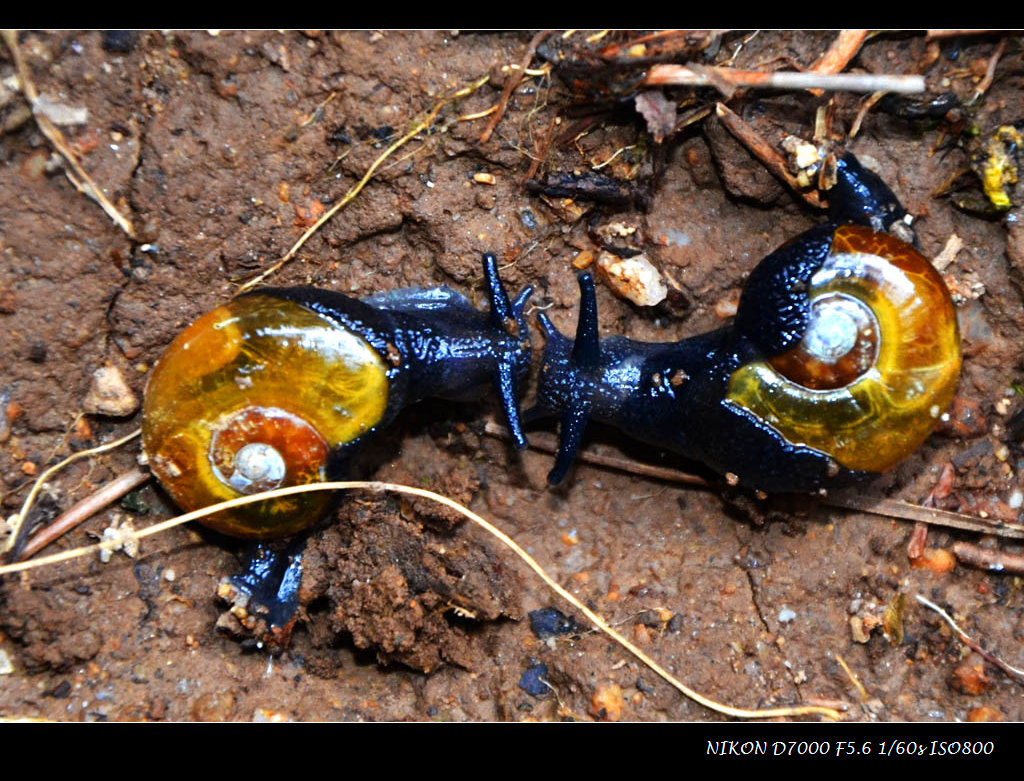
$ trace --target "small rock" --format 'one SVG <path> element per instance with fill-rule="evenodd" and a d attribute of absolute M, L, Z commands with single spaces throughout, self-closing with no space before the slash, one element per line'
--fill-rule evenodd
<path fill-rule="evenodd" d="M 206 722 L 223 722 L 229 720 L 232 716 L 235 704 L 235 698 L 232 692 L 226 691 L 210 692 L 200 696 L 192 703 L 191 714 L 194 720 Z"/>
<path fill-rule="evenodd" d="M 921 556 L 911 561 L 911 567 L 915 569 L 921 569 L 926 568 L 938 575 L 945 574 L 951 571 L 955 568 L 956 562 L 955 556 L 948 550 L 941 548 L 928 548 L 923 551 Z"/>
<path fill-rule="evenodd" d="M 139 403 L 137 397 L 125 381 L 118 367 L 105 367 L 96 370 L 93 374 L 93 380 L 88 393 L 83 403 L 83 410 L 88 413 L 105 415 L 115 417 L 126 417 L 133 414 L 138 409 Z"/>
<path fill-rule="evenodd" d="M 621 688 L 616 684 L 610 684 L 599 687 L 593 694 L 591 700 L 591 714 L 602 720 L 616 722 L 621 718 L 624 702 Z"/>
<path fill-rule="evenodd" d="M 986 675 L 984 659 L 978 654 L 972 653 L 956 668 L 950 681 L 951 688 L 966 695 L 976 696 L 986 691 L 991 685 L 991 679 Z"/>
<path fill-rule="evenodd" d="M 640 306 L 653 306 L 664 300 L 668 294 L 668 290 L 659 272 L 643 254 L 628 258 L 622 258 L 609 252 L 602 251 L 598 256 L 596 265 L 610 288 L 618 295 L 627 299 Z"/>
<path fill-rule="evenodd" d="M 576 633 L 578 630 L 578 626 L 573 618 L 566 615 L 554 607 L 547 607 L 529 612 L 529 618 L 531 629 L 535 636 L 541 639 Z"/>
<path fill-rule="evenodd" d="M 550 685 L 545 681 L 548 674 L 548 670 L 547 666 L 539 662 L 534 661 L 523 673 L 518 684 L 520 688 L 532 696 L 538 698 L 550 696 L 552 692 Z"/>
<path fill-rule="evenodd" d="M 1004 720 L 1003 714 L 997 709 L 990 706 L 981 706 L 971 710 L 967 716 L 967 721 L 972 723 L 983 722 L 1000 722 Z"/>
<path fill-rule="evenodd" d="M 123 53 L 130 53 L 134 47 L 137 32 L 129 30 L 108 30 L 103 33 L 102 43 L 101 44 L 103 49 L 110 52 Z"/>
<path fill-rule="evenodd" d="M 70 106 L 58 100 L 45 95 L 40 95 L 36 102 L 36 110 L 42 113 L 54 124 L 63 126 L 74 125 L 85 125 L 88 121 L 88 110 L 83 107 Z"/>
<path fill-rule="evenodd" d="M 253 712 L 252 722 L 257 723 L 286 723 L 292 721 L 286 713 L 266 708 L 258 708 Z"/>

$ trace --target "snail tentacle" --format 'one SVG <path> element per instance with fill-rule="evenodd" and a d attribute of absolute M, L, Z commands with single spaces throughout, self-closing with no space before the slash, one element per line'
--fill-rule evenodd
<path fill-rule="evenodd" d="M 178 505 L 188 510 L 274 487 L 335 479 L 368 440 L 390 424 L 402 408 L 430 395 L 459 400 L 480 397 L 491 384 L 497 386 L 510 427 L 520 445 L 525 447 L 517 398 L 519 382 L 530 366 L 531 343 L 523 314 L 530 287 L 511 302 L 498 275 L 496 258 L 487 255 L 483 262 L 491 311 L 479 312 L 462 294 L 448 288 L 412 289 L 372 295 L 363 300 L 311 287 L 265 289 L 246 294 L 204 315 L 178 336 L 155 367 L 147 387 L 142 441 L 153 471 Z M 320 493 L 251 505 L 210 517 L 206 524 L 230 536 L 263 539 L 290 535 L 317 522 L 331 501 Z"/>
<path fill-rule="evenodd" d="M 556 332 L 546 318 L 541 323 L 548 335 L 538 391 L 539 407 L 562 418 L 560 450 L 550 477 L 553 482 L 564 477 L 580 445 L 582 427 L 591 419 L 613 425 L 637 438 L 702 463 L 735 482 L 767 491 L 808 491 L 848 483 L 890 468 L 920 446 L 952 399 L 961 366 L 956 313 L 941 277 L 913 246 L 881 229 L 907 227 L 904 208 L 883 181 L 848 155 L 838 162 L 838 184 L 830 193 L 832 219 L 770 253 L 749 275 L 732 326 L 671 344 L 642 343 L 615 336 L 598 342 L 594 281 L 581 275 L 580 317 L 575 344 Z"/>

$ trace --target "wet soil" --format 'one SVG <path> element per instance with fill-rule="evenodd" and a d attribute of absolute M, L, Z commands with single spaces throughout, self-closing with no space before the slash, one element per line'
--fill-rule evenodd
<path fill-rule="evenodd" d="M 479 141 L 488 118 L 470 118 L 497 104 L 509 64 L 521 62 L 532 34 L 195 32 L 132 34 L 29 32 L 18 39 L 40 93 L 88 118 L 64 129 L 90 175 L 137 229 L 131 240 L 70 183 L 35 123 L 10 121 L 21 98 L 6 99 L 0 150 L 0 489 L 5 517 L 17 510 L 36 474 L 73 452 L 138 428 L 140 416 L 81 415 L 96 369 L 115 366 L 139 398 L 151 367 L 177 332 L 284 254 L 322 209 L 338 201 L 391 142 L 440 100 L 490 74 L 490 82 L 442 109 L 432 127 L 391 157 L 355 201 L 317 232 L 271 284 L 323 286 L 356 296 L 408 286 L 449 285 L 482 302 L 480 254 L 496 253 L 509 288 L 536 285 L 535 305 L 571 334 L 578 300 L 574 258 L 597 249 L 603 225 L 621 221 L 674 288 L 666 304 L 643 310 L 599 286 L 600 332 L 666 342 L 722 326 L 749 270 L 768 252 L 823 218 L 764 170 L 712 116 L 653 140 L 629 98 L 594 110 L 594 98 L 553 75 L 538 75 L 517 86 L 491 140 Z M 74 720 L 520 720 L 533 719 L 712 720 L 721 718 L 684 698 L 578 616 L 543 632 L 529 614 L 547 608 L 573 612 L 494 540 L 420 502 L 353 494 L 309 542 L 301 613 L 289 647 L 274 656 L 218 628 L 217 582 L 240 568 L 240 546 L 196 527 L 145 540 L 136 558 L 84 559 L 3 579 L 0 716 Z M 910 523 L 804 500 L 764 500 L 728 489 L 698 489 L 580 464 L 562 489 L 546 488 L 551 456 L 484 435 L 482 421 L 501 417 L 493 400 L 474 404 L 423 403 L 406 411 L 362 470 L 376 478 L 435 488 L 466 503 L 509 533 L 561 583 L 692 688 L 743 708 L 843 700 L 850 720 L 954 721 L 985 716 L 1024 719 L 1021 684 L 973 656 L 914 594 L 939 603 L 990 651 L 1019 667 L 1024 659 L 1024 600 L 1020 576 L 959 566 L 944 573 L 910 566 Z M 851 148 L 887 181 L 914 215 L 925 254 L 937 256 L 955 233 L 964 246 L 942 271 L 957 298 L 966 360 L 953 420 L 903 464 L 859 490 L 861 494 L 919 502 L 933 492 L 947 463 L 956 469 L 942 506 L 1017 521 L 1023 464 L 1012 419 L 1021 408 L 1024 254 L 1018 193 L 1010 216 L 978 214 L 936 195 L 998 126 L 1023 119 L 1021 47 L 1009 38 L 990 88 L 974 105 L 934 119 L 869 111 Z M 933 41 L 911 34 L 872 38 L 852 65 L 859 70 L 926 75 L 930 91 L 970 100 L 1000 39 L 985 36 Z M 730 34 L 696 58 L 744 67 L 810 67 L 835 36 L 819 33 Z M 48 483 L 32 519 L 42 523 L 137 463 L 138 444 L 75 463 Z M 777 145 L 786 132 L 810 138 L 821 98 L 801 92 L 733 96 L 729 106 Z M 50 550 L 85 545 L 126 517 L 138 528 L 175 512 L 152 482 L 57 542 Z M 614 202 L 543 197 L 525 187 L 527 177 L 591 172 L 598 171 L 631 195 Z M 678 460 L 595 426 L 586 447 L 678 467 Z M 947 551 L 960 539 L 995 551 L 1022 552 L 1014 541 L 931 528 L 926 546 Z M 854 122 L 860 98 L 836 97 L 832 129 L 841 137 Z M 688 111 L 714 102 L 712 92 L 669 92 Z M 884 611 L 905 598 L 901 638 Z M 978 204 L 986 199 L 969 173 L 957 181 Z M 9 53 L 2 50 L 0 78 L 15 72 Z"/>

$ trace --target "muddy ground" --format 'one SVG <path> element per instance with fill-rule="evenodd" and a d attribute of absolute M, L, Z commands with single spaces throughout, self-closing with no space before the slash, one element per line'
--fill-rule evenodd
<path fill-rule="evenodd" d="M 141 416 L 81 415 L 95 370 L 115 366 L 140 398 L 151 366 L 178 331 L 284 254 L 321 211 L 337 202 L 383 151 L 440 100 L 490 74 L 490 82 L 442 108 L 434 125 L 394 154 L 357 198 L 312 238 L 271 284 L 315 284 L 358 296 L 407 286 L 447 284 L 482 302 L 479 255 L 495 252 L 509 288 L 536 285 L 534 305 L 571 333 L 578 299 L 574 258 L 598 248 L 602 225 L 621 221 L 674 288 L 666 303 L 644 310 L 598 287 L 601 333 L 669 341 L 723 325 L 747 273 L 762 256 L 823 218 L 769 174 L 712 117 L 681 121 L 717 99 L 714 92 L 669 91 L 681 119 L 658 144 L 626 95 L 616 110 L 554 74 L 532 76 L 516 88 L 491 139 L 479 141 L 489 117 L 471 118 L 498 103 L 509 65 L 522 61 L 532 34 L 428 32 L 145 32 L 130 34 L 20 33 L 19 45 L 41 95 L 88 116 L 64 128 L 84 167 L 137 231 L 132 240 L 73 186 L 17 95 L 6 95 L 0 149 L 0 491 L 5 517 L 18 510 L 35 476 L 73 451 L 114 439 L 139 426 Z M 720 720 L 683 697 L 578 616 L 550 636 L 531 628 L 530 611 L 569 608 L 496 542 L 422 503 L 367 495 L 346 498 L 309 546 L 302 613 L 289 648 L 274 657 L 218 629 L 217 583 L 240 567 L 240 547 L 199 528 L 180 528 L 144 541 L 137 558 L 84 559 L 3 579 L 0 716 L 67 720 Z M 991 652 L 1020 667 L 1024 659 L 1024 600 L 1021 577 L 958 565 L 950 571 L 912 567 L 907 553 L 912 523 L 801 500 L 763 502 L 741 492 L 690 487 L 582 464 L 560 490 L 545 487 L 552 456 L 534 449 L 519 454 L 481 428 L 500 413 L 490 398 L 478 404 L 424 403 L 405 411 L 363 470 L 376 478 L 435 488 L 470 505 L 514 537 L 561 583 L 692 688 L 742 708 L 842 700 L 852 721 L 1024 719 L 1021 684 L 966 650 L 939 617 L 915 601 L 918 593 L 943 606 Z M 850 67 L 858 71 L 925 74 L 931 97 L 949 91 L 970 102 L 998 45 L 1005 47 L 983 97 L 937 117 L 902 116 L 874 107 L 849 147 L 880 173 L 914 215 L 925 254 L 937 256 L 955 233 L 963 245 L 943 271 L 957 298 L 966 360 L 954 419 L 902 465 L 859 490 L 862 495 L 920 502 L 935 490 L 945 464 L 956 469 L 941 506 L 1017 521 L 1023 464 L 1012 416 L 1021 410 L 1024 253 L 1018 192 L 1011 215 L 979 213 L 986 199 L 972 174 L 959 177 L 956 196 L 937 195 L 998 126 L 1023 119 L 1021 45 L 1011 37 L 928 38 L 893 34 L 871 38 Z M 830 46 L 830 33 L 729 33 L 691 56 L 743 68 L 808 68 Z M 734 96 L 728 105 L 777 146 L 786 132 L 810 138 L 816 109 L 828 96 L 769 92 Z M 76 463 L 48 483 L 32 519 L 44 522 L 137 462 L 138 443 Z M 50 547 L 55 550 L 88 544 L 116 519 L 142 527 L 175 511 L 151 482 Z M 597 170 L 628 196 L 614 202 L 544 200 L 523 183 L 549 174 Z M 677 468 L 680 461 L 595 426 L 586 447 Z M 1020 555 L 1020 542 L 932 528 L 926 546 L 948 552 L 956 541 Z M 836 97 L 832 132 L 844 139 L 861 105 L 858 95 Z M 0 48 L 0 78 L 15 73 L 10 52 Z M 905 595 L 902 623 L 882 618 Z"/>

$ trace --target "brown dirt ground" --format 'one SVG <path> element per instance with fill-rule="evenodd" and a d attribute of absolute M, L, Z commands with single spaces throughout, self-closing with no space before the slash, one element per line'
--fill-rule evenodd
<path fill-rule="evenodd" d="M 314 284 L 357 295 L 406 286 L 448 284 L 480 299 L 479 253 L 498 253 L 509 288 L 537 284 L 536 300 L 565 332 L 572 331 L 578 297 L 572 258 L 595 247 L 590 220 L 636 223 L 642 245 L 680 291 L 651 314 L 599 288 L 602 333 L 652 340 L 681 338 L 722 324 L 716 305 L 733 299 L 756 260 L 821 219 L 760 168 L 711 118 L 654 143 L 632 110 L 603 116 L 575 143 L 545 144 L 570 123 L 565 82 L 538 76 L 518 87 L 491 141 L 478 142 L 486 120 L 454 121 L 498 102 L 505 65 L 521 61 L 531 34 L 197 32 L 136 34 L 129 51 L 105 51 L 101 32 L 21 33 L 20 44 L 40 92 L 68 106 L 87 108 L 88 122 L 67 130 L 88 171 L 140 232 L 132 242 L 49 161 L 52 149 L 31 121 L 0 136 L 0 384 L 7 419 L 0 431 L 0 492 L 6 517 L 22 503 L 33 475 L 71 452 L 124 435 L 140 421 L 90 415 L 76 424 L 95 369 L 115 365 L 141 396 L 149 368 L 177 332 L 287 250 L 319 207 L 336 202 L 408 123 L 454 90 L 490 73 L 493 81 L 442 112 L 436 128 L 403 148 L 350 206 L 312 238 L 272 284 Z M 479 530 L 447 520 L 419 503 L 367 496 L 347 498 L 308 553 L 305 612 L 289 649 L 271 658 L 218 631 L 217 582 L 240 565 L 235 545 L 185 527 L 144 542 L 138 558 L 88 559 L 4 579 L 0 647 L 11 666 L 0 687 L 0 716 L 69 720 L 338 720 L 720 719 L 682 697 L 604 636 L 586 628 L 549 640 L 532 634 L 527 612 L 559 603 L 543 584 Z M 723 702 L 748 707 L 843 699 L 853 720 L 955 721 L 987 706 L 1011 721 L 1024 719 L 1021 685 L 990 665 L 970 675 L 964 649 L 938 617 L 912 600 L 919 593 L 944 606 L 993 652 L 1019 666 L 1024 658 L 1024 602 L 1020 577 L 959 566 L 944 575 L 909 566 L 907 522 L 804 503 L 777 505 L 580 465 L 565 489 L 545 488 L 551 456 L 532 450 L 517 456 L 504 442 L 480 435 L 480 422 L 497 411 L 491 401 L 475 405 L 424 403 L 404 413 L 369 475 L 439 488 L 485 514 L 529 550 L 556 578 L 692 687 Z M 1010 38 L 991 88 L 959 121 L 909 119 L 871 111 L 852 148 L 880 172 L 916 216 L 924 249 L 934 257 L 955 232 L 964 247 L 944 273 L 959 295 L 966 358 L 959 402 L 974 409 L 976 425 L 941 431 L 903 465 L 861 490 L 918 503 L 933 490 L 943 466 L 954 458 L 957 479 L 947 505 L 1018 519 L 1005 503 L 1021 485 L 1022 451 L 1006 430 L 1021 405 L 1024 247 L 1019 220 L 980 217 L 932 194 L 968 163 L 970 126 L 986 137 L 1000 124 L 1023 118 L 1021 46 Z M 933 42 L 911 34 L 872 38 L 853 64 L 869 71 L 925 73 L 931 90 L 970 98 L 1000 38 L 982 36 Z M 538 172 L 583 170 L 635 144 L 602 171 L 637 188 L 639 205 L 598 206 L 576 221 L 522 186 L 534 155 L 544 156 Z M 735 96 L 730 105 L 775 143 L 785 131 L 808 137 L 820 99 L 805 93 Z M 135 463 L 138 444 L 70 466 L 51 482 L 38 505 L 45 521 Z M 761 33 L 740 48 L 734 65 L 808 67 L 834 38 L 829 33 Z M 137 527 L 174 514 L 165 497 L 150 483 L 132 506 L 105 510 L 54 547 L 88 544 L 116 516 L 132 516 Z M 900 594 L 907 596 L 902 643 L 891 643 L 879 628 L 857 642 L 850 621 L 869 627 Z M 609 431 L 593 430 L 588 443 L 642 461 L 677 462 Z M 959 539 L 1020 554 L 1020 544 L 932 528 L 927 545 L 947 550 Z M 518 685 L 525 670 L 546 664 L 547 695 L 533 696 Z M 841 94 L 834 113 L 837 133 L 849 129 L 860 99 Z M 730 58 L 746 35 L 726 35 L 714 61 Z M 13 74 L 12 59 L 0 49 L 0 78 Z M 0 111 L 6 122 L 21 101 L 14 97 Z M 861 698 L 839 659 L 861 680 Z M 492 173 L 494 185 L 475 182 L 474 173 Z"/>

